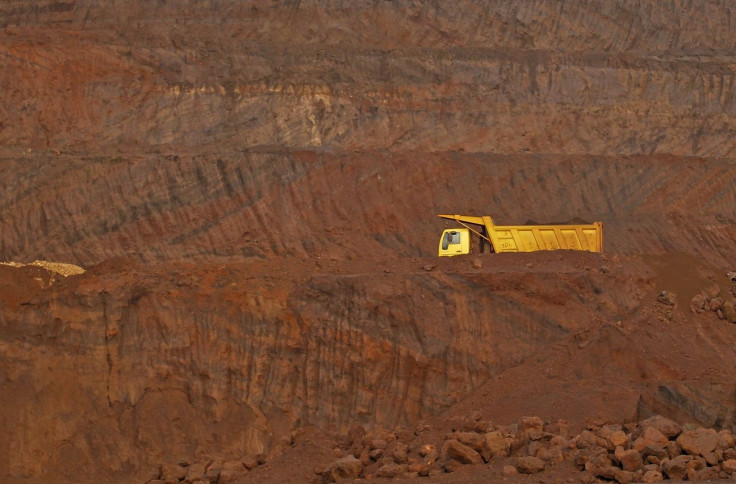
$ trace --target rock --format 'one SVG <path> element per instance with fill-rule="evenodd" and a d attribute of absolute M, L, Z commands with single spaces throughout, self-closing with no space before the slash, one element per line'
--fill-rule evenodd
<path fill-rule="evenodd" d="M 701 294 L 697 294 L 691 299 L 690 306 L 690 311 L 694 313 L 702 313 L 705 309 L 707 303 L 707 299 Z"/>
<path fill-rule="evenodd" d="M 173 480 L 177 481 L 181 480 L 185 478 L 187 474 L 187 470 L 185 466 L 177 465 L 166 464 L 161 466 L 161 476 L 163 480 Z"/>
<path fill-rule="evenodd" d="M 573 440 L 579 449 L 590 448 L 607 448 L 608 444 L 606 440 L 599 437 L 596 434 L 589 430 L 585 430 Z"/>
<path fill-rule="evenodd" d="M 202 479 L 205 473 L 206 469 L 206 463 L 202 462 L 196 462 L 187 468 L 187 473 L 185 479 L 192 482 Z"/>
<path fill-rule="evenodd" d="M 242 462 L 246 469 L 250 470 L 255 468 L 259 466 L 260 464 L 258 456 L 254 454 L 248 454 L 250 455 L 246 455 Z"/>
<path fill-rule="evenodd" d="M 715 298 L 710 301 L 709 308 L 710 312 L 718 312 L 721 308 L 723 306 L 724 300 L 721 298 Z"/>
<path fill-rule="evenodd" d="M 509 465 L 504 465 L 502 471 L 503 475 L 507 477 L 518 475 L 518 471 L 517 471 L 516 467 Z"/>
<path fill-rule="evenodd" d="M 426 456 L 431 452 L 436 450 L 435 446 L 431 444 L 423 444 L 420 448 L 418 452 L 421 457 L 425 457 Z"/>
<path fill-rule="evenodd" d="M 682 431 L 682 427 L 672 420 L 659 415 L 655 415 L 640 422 L 639 426 L 644 429 L 649 428 L 655 428 L 660 432 L 669 440 L 676 438 Z"/>
<path fill-rule="evenodd" d="M 661 472 L 657 471 L 649 470 L 642 476 L 641 481 L 643 483 L 653 483 L 663 481 L 664 477 Z"/>
<path fill-rule="evenodd" d="M 661 468 L 665 475 L 671 479 L 676 480 L 682 480 L 686 476 L 688 465 L 692 460 L 692 457 L 688 455 L 681 455 L 661 464 Z"/>
<path fill-rule="evenodd" d="M 223 467 L 224 459 L 217 459 L 208 464 L 204 475 L 204 479 L 210 482 L 215 483 L 217 482 L 221 471 Z"/>
<path fill-rule="evenodd" d="M 471 265 L 472 263 L 472 267 L 476 269 L 480 269 L 482 267 L 482 263 L 480 259 L 473 259 Z"/>
<path fill-rule="evenodd" d="M 714 466 L 718 465 L 720 461 L 718 457 L 715 452 L 706 452 L 703 456 L 706 462 L 709 466 Z"/>
<path fill-rule="evenodd" d="M 736 442 L 730 430 L 726 429 L 718 432 L 718 439 L 717 448 L 723 450 L 736 447 Z"/>
<path fill-rule="evenodd" d="M 698 470 L 692 468 L 688 469 L 687 473 L 687 477 L 688 481 L 698 482 L 699 481 L 710 481 L 718 478 L 719 470 L 711 467 L 705 467 Z"/>
<path fill-rule="evenodd" d="M 220 471 L 220 473 L 216 484 L 230 484 L 234 482 L 239 473 L 232 470 L 224 469 Z"/>
<path fill-rule="evenodd" d="M 460 442 L 465 445 L 466 445 L 479 452 L 484 448 L 486 442 L 484 437 L 485 436 L 475 432 L 462 432 L 455 434 L 455 438 Z"/>
<path fill-rule="evenodd" d="M 336 482 L 341 479 L 355 479 L 360 477 L 364 467 L 361 461 L 352 456 L 348 456 L 332 462 L 325 470 L 322 474 L 322 483 Z"/>
<path fill-rule="evenodd" d="M 732 459 L 736 460 L 736 449 L 734 448 L 723 449 L 723 460 L 728 460 Z"/>
<path fill-rule="evenodd" d="M 681 454 L 682 452 L 680 448 L 675 441 L 671 441 L 664 447 L 667 452 L 669 458 L 671 459 Z"/>
<path fill-rule="evenodd" d="M 726 472 L 730 475 L 736 472 L 736 459 L 727 459 L 729 460 L 724 460 L 721 464 L 721 466 L 722 470 Z"/>
<path fill-rule="evenodd" d="M 608 480 L 615 480 L 617 473 L 621 470 L 616 467 L 611 465 L 597 465 L 592 462 L 587 462 L 584 469 L 596 477 Z"/>
<path fill-rule="evenodd" d="M 700 428 L 695 430 L 685 431 L 675 440 L 679 447 L 685 452 L 691 455 L 703 455 L 708 452 L 712 452 L 717 448 L 719 436 L 717 432 L 713 429 L 708 429 Z"/>
<path fill-rule="evenodd" d="M 443 458 L 448 458 L 456 460 L 462 464 L 477 464 L 481 462 L 482 458 L 478 452 L 454 439 L 446 441 L 442 449 L 441 454 Z"/>
<path fill-rule="evenodd" d="M 365 445 L 370 449 L 377 449 L 384 450 L 388 447 L 388 443 L 385 439 L 376 437 L 372 437 L 364 440 Z"/>
<path fill-rule="evenodd" d="M 607 434 L 603 438 L 607 441 L 607 449 L 612 450 L 619 446 L 625 446 L 628 441 L 627 435 L 621 430 L 617 430 Z"/>
<path fill-rule="evenodd" d="M 623 451 L 618 459 L 621 464 L 623 470 L 630 471 L 634 471 L 638 469 L 643 465 L 643 461 L 642 456 L 638 451 L 632 449 Z"/>
<path fill-rule="evenodd" d="M 669 456 L 667 452 L 664 448 L 657 445 L 648 445 L 641 451 L 642 457 L 645 461 L 648 457 L 656 457 L 660 461 L 665 458 L 668 458 Z"/>
<path fill-rule="evenodd" d="M 574 455 L 573 462 L 581 470 L 585 468 L 588 462 L 592 462 L 596 465 L 610 465 L 610 460 L 605 449 L 601 448 L 586 448 L 584 449 L 579 449 Z"/>
<path fill-rule="evenodd" d="M 374 449 L 370 451 L 368 455 L 369 455 L 370 459 L 377 461 L 383 456 L 384 451 L 381 449 Z"/>
<path fill-rule="evenodd" d="M 518 472 L 528 474 L 532 474 L 540 472 L 544 469 L 545 465 L 544 461 L 536 457 L 530 456 L 524 456 L 518 458 L 516 462 L 516 468 Z"/>
<path fill-rule="evenodd" d="M 390 463 L 382 466 L 376 471 L 376 476 L 384 478 L 394 478 L 399 477 L 408 472 L 408 464 L 398 464 Z"/>
<path fill-rule="evenodd" d="M 667 291 L 663 291 L 658 295 L 657 300 L 658 302 L 669 306 L 675 306 L 677 302 L 675 294 L 671 292 Z"/>
<path fill-rule="evenodd" d="M 523 417 L 518 421 L 517 432 L 517 439 L 522 440 L 528 439 L 537 440 L 542 437 L 544 424 L 542 420 L 538 417 Z"/>
<path fill-rule="evenodd" d="M 222 470 L 226 470 L 236 472 L 243 473 L 246 469 L 244 466 L 242 461 L 237 460 L 235 461 L 227 461 L 223 462 L 222 466 Z"/>
<path fill-rule="evenodd" d="M 558 463 L 564 461 L 564 455 L 560 447 L 552 447 L 550 448 L 541 448 L 536 454 L 536 456 L 546 462 Z"/>
<path fill-rule="evenodd" d="M 556 420 L 558 421 L 547 424 L 544 429 L 547 432 L 559 436 L 564 439 L 568 439 L 570 435 L 569 431 L 569 427 L 568 423 L 564 420 Z"/>
<path fill-rule="evenodd" d="M 721 309 L 725 320 L 732 323 L 736 323 L 736 308 L 732 301 L 725 301 Z"/>
<path fill-rule="evenodd" d="M 426 264 L 422 266 L 422 268 L 423 270 L 428 272 L 433 270 L 436 268 L 436 264 Z"/>
<path fill-rule="evenodd" d="M 511 440 L 504 435 L 499 431 L 492 431 L 484 434 L 485 444 L 486 448 L 490 451 L 491 455 L 501 455 L 508 456 L 511 444 Z"/>
<path fill-rule="evenodd" d="M 615 481 L 620 484 L 629 484 L 635 480 L 635 473 L 631 471 L 622 470 L 616 469 L 614 477 Z"/>
<path fill-rule="evenodd" d="M 669 439 L 659 430 L 653 427 L 649 427 L 644 429 L 640 437 L 635 440 L 632 444 L 632 448 L 640 452 L 641 452 L 648 446 L 654 445 L 662 447 L 666 446 L 669 442 Z"/>
<path fill-rule="evenodd" d="M 444 461 L 441 466 L 444 472 L 450 473 L 456 471 L 464 465 L 456 459 L 449 458 Z"/>
<path fill-rule="evenodd" d="M 394 460 L 398 464 L 404 464 L 408 463 L 408 445 L 401 443 L 397 443 L 394 448 L 392 452 L 392 456 Z"/>

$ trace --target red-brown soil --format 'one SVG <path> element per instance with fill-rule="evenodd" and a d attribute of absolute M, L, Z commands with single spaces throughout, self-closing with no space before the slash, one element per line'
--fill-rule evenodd
<path fill-rule="evenodd" d="M 551 423 L 563 418 L 575 433 L 591 422 L 623 423 L 660 413 L 681 422 L 735 430 L 734 413 L 736 327 L 714 311 L 691 308 L 692 298 L 731 301 L 736 289 L 724 274 L 736 268 L 736 192 L 733 6 L 726 2 L 667 3 L 590 1 L 414 2 L 117 2 L 12 0 L 0 4 L 0 261 L 46 260 L 78 264 L 88 271 L 65 278 L 38 266 L 0 268 L 0 481 L 15 483 L 70 482 L 144 482 L 169 464 L 262 455 L 266 462 L 235 482 L 309 482 L 335 458 L 341 440 L 354 426 L 400 432 L 428 429 L 424 437 L 438 444 L 459 420 L 472 416 L 503 426 L 533 414 Z M 604 254 L 561 252 L 474 255 L 440 260 L 435 256 L 443 222 L 435 213 L 489 214 L 502 224 L 578 220 L 604 222 Z M 432 478 L 440 482 L 502 481 L 501 463 L 494 461 Z M 565 463 L 545 473 L 548 480 L 577 478 L 578 471 Z"/>

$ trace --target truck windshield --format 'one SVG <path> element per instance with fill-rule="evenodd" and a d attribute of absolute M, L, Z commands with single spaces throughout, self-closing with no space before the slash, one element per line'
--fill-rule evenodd
<path fill-rule="evenodd" d="M 461 240 L 460 232 L 451 231 L 453 232 L 446 232 L 444 238 L 443 237 L 442 249 L 445 250 L 447 249 L 449 245 L 456 244 L 460 244 Z"/>

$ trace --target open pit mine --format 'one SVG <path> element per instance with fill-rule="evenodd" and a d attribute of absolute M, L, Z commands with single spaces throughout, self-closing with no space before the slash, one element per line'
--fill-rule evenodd
<path fill-rule="evenodd" d="M 642 482 L 732 479 L 736 472 L 736 279 L 736 4 L 718 0 L 444 1 L 172 1 L 5 0 L 0 5 L 0 480 L 10 484 L 75 483 L 205 484 L 357 482 Z M 438 242 L 457 225 L 436 214 L 489 215 L 510 241 L 514 227 L 572 225 L 588 232 L 566 245 L 563 231 L 553 246 L 596 249 L 490 253 L 475 242 L 457 257 L 438 257 Z"/>

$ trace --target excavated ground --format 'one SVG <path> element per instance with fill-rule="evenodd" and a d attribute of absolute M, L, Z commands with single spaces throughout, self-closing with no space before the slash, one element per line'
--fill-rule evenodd
<path fill-rule="evenodd" d="M 36 260 L 80 265 L 86 272 L 62 277 L 48 263 L 0 268 L 0 482 L 145 482 L 170 464 L 266 458 L 266 463 L 232 478 L 244 482 L 309 482 L 336 457 L 334 449 L 349 429 L 430 429 L 438 444 L 458 419 L 473 415 L 502 426 L 532 414 L 580 430 L 591 420 L 621 423 L 659 413 L 679 421 L 736 430 L 733 414 L 735 326 L 697 302 L 733 299 L 734 285 L 725 276 L 736 260 L 735 13 L 729 2 L 494 1 L 480 2 L 257 1 L 157 2 L 8 0 L 0 8 L 0 261 L 26 264 Z M 605 254 L 563 252 L 483 255 L 437 260 L 439 233 L 451 224 L 435 217 L 435 213 L 489 214 L 499 223 L 603 221 Z M 469 466 L 433 479 L 460 482 L 504 479 L 498 464 Z M 561 466 L 544 479 L 578 478 L 578 470 Z"/>

